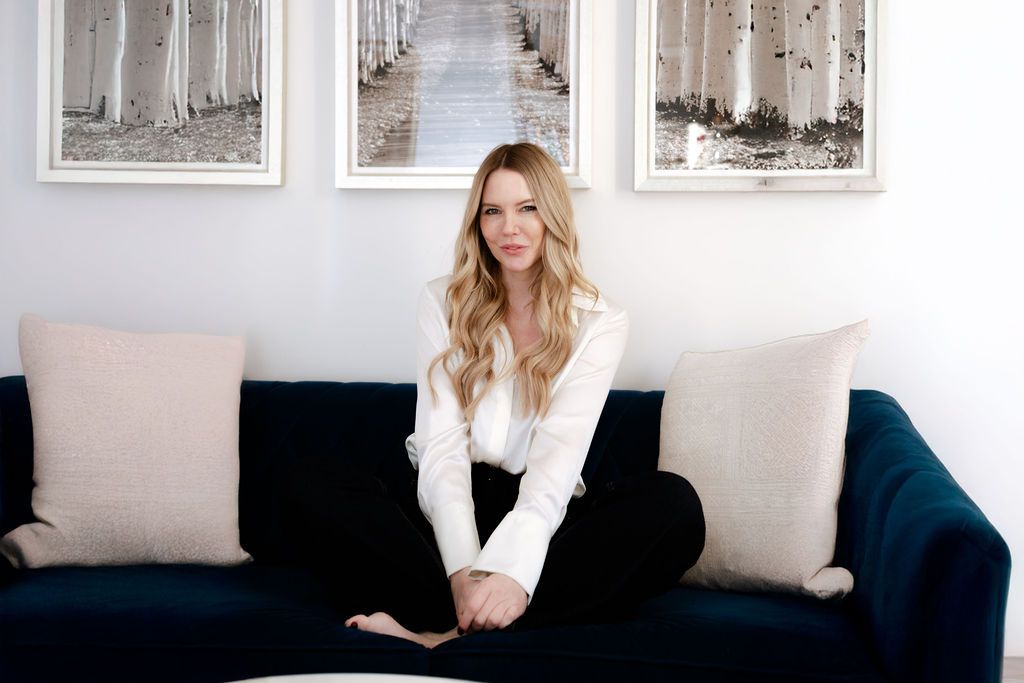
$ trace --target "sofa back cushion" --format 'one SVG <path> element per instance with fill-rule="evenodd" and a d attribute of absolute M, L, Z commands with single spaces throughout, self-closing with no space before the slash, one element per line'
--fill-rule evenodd
<path fill-rule="evenodd" d="M 289 564 L 294 551 L 288 530 L 282 525 L 282 478 L 298 457 L 329 453 L 379 477 L 387 486 L 399 486 L 413 475 L 403 441 L 414 429 L 416 384 L 308 381 L 292 382 L 244 380 L 241 385 L 239 520 L 242 546 L 259 562 Z M 656 469 L 663 391 L 611 390 L 594 436 L 583 476 L 588 489 L 636 472 Z M 0 377 L 0 535 L 32 520 L 32 422 L 24 376 Z"/>
<path fill-rule="evenodd" d="M 259 561 L 287 564 L 295 551 L 291 544 L 292 535 L 282 524 L 283 481 L 290 467 L 300 458 L 314 455 L 340 458 L 361 470 L 377 476 L 389 489 L 401 491 L 414 473 L 405 450 L 405 439 L 414 429 L 416 384 L 311 381 L 291 382 L 245 380 L 242 385 L 240 427 L 241 477 L 239 506 L 242 545 Z M 639 471 L 656 469 L 662 392 L 612 390 L 595 433 L 583 476 L 588 488 Z"/>

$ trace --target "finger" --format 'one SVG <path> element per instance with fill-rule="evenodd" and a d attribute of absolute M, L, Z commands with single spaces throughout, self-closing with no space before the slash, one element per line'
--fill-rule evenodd
<path fill-rule="evenodd" d="M 506 628 L 522 615 L 519 611 L 518 606 L 512 603 L 504 612 L 497 628 L 502 629 Z"/>
<path fill-rule="evenodd" d="M 479 611 L 474 611 L 468 608 L 466 608 L 459 617 L 458 628 L 464 633 L 472 632 L 473 622 Z"/>
<path fill-rule="evenodd" d="M 485 630 L 494 630 L 503 628 L 505 625 L 503 621 L 510 608 L 509 601 L 506 600 L 499 603 L 489 615 L 485 625 Z"/>
<path fill-rule="evenodd" d="M 480 631 L 485 630 L 492 630 L 495 626 L 494 621 L 496 618 L 495 611 L 500 609 L 503 610 L 505 605 L 504 601 L 497 595 L 492 595 L 491 599 L 489 599 L 473 619 L 473 624 L 474 630 Z"/>
<path fill-rule="evenodd" d="M 488 596 L 474 613 L 467 630 L 474 631 L 482 630 L 487 616 L 494 606 L 494 595 L 489 592 Z"/>
<path fill-rule="evenodd" d="M 475 632 L 485 630 L 486 621 L 487 617 L 493 609 L 494 605 L 493 601 L 489 600 L 476 613 L 472 619 L 468 630 Z"/>
<path fill-rule="evenodd" d="M 465 630 L 470 630 L 473 621 L 490 598 L 493 593 L 491 583 L 480 582 L 480 584 L 465 602 L 464 610 L 464 614 L 460 616 L 460 625 Z"/>
<path fill-rule="evenodd" d="M 486 601 L 490 591 L 485 587 L 481 587 L 470 599 L 465 602 L 462 613 L 458 615 L 459 619 L 459 626 L 463 631 L 468 632 L 472 630 L 473 623 Z"/>

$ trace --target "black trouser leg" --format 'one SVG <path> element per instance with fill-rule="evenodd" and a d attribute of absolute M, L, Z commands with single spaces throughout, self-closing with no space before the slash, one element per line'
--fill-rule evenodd
<path fill-rule="evenodd" d="M 314 567 L 335 591 L 340 608 L 350 613 L 388 612 L 409 630 L 445 632 L 457 624 L 450 588 L 431 527 L 418 508 L 415 477 L 408 482 L 406 490 L 390 493 L 376 477 L 352 470 L 333 457 L 302 460 L 291 473 L 286 489 L 287 523 L 298 537 L 302 563 Z M 552 539 L 535 596 L 515 627 L 524 628 L 560 623 L 609 621 L 643 600 L 669 590 L 696 561 L 704 546 L 704 518 L 699 498 L 685 478 L 665 472 L 644 472 L 572 500 L 564 520 Z M 480 464 L 473 465 L 473 492 L 481 544 L 516 501 L 520 477 Z"/>
<path fill-rule="evenodd" d="M 684 478 L 671 473 L 657 471 L 638 474 L 595 491 L 588 491 L 582 498 L 571 501 L 565 519 L 553 537 L 534 597 L 525 614 L 516 622 L 517 629 L 560 623 L 611 621 L 643 600 L 668 591 L 697 560 L 704 547 L 705 525 L 702 506 L 694 489 Z"/>
<path fill-rule="evenodd" d="M 317 571 L 331 588 L 339 608 L 351 613 L 387 612 L 406 628 L 415 631 L 446 631 L 457 624 L 450 587 L 430 525 L 422 516 L 415 499 L 415 479 L 409 482 L 407 490 L 390 493 L 377 477 L 351 469 L 336 458 L 318 458 L 300 460 L 290 474 L 286 489 L 287 523 L 298 537 L 301 554 L 299 561 Z"/>

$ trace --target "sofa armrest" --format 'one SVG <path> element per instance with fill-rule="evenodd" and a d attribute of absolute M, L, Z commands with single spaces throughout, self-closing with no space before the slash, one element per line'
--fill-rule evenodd
<path fill-rule="evenodd" d="M 882 670 L 893 681 L 937 683 L 971 681 L 998 683 L 1001 674 L 1005 615 L 1010 573 L 1010 554 L 1004 540 L 932 452 L 893 397 L 878 391 L 851 391 L 850 418 L 846 443 L 847 460 L 844 487 L 840 502 L 836 563 L 850 569 L 855 578 L 854 590 L 847 600 L 873 641 Z"/>

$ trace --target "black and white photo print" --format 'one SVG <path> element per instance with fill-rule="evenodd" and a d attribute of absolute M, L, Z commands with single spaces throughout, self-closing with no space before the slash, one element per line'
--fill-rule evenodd
<path fill-rule="evenodd" d="M 53 98 L 45 128 L 51 130 L 45 171 L 115 172 L 113 176 L 79 175 L 74 179 L 128 182 L 275 182 L 271 156 L 278 156 L 270 134 L 280 110 L 280 65 L 269 69 L 267 48 L 279 31 L 280 0 L 46 0 L 52 11 L 46 29 L 51 37 L 50 65 L 40 78 L 49 78 Z M 187 180 L 182 173 L 200 174 Z"/>
<path fill-rule="evenodd" d="M 653 15 L 647 55 L 654 67 L 649 74 L 653 144 L 652 172 L 684 172 L 677 177 L 708 177 L 742 173 L 764 176 L 807 177 L 829 174 L 862 174 L 874 164 L 872 92 L 866 86 L 869 64 L 874 64 L 874 31 L 875 3 L 871 0 L 661 0 L 644 4 Z"/>
<path fill-rule="evenodd" d="M 389 186 L 468 186 L 468 178 L 490 150 L 498 144 L 526 140 L 544 147 L 571 177 L 580 175 L 580 13 L 587 0 L 339 0 L 338 12 L 348 12 L 347 36 L 350 59 L 338 88 L 348 88 L 350 115 L 343 125 L 339 119 L 339 142 L 346 141 L 347 149 L 339 151 L 339 186 L 379 186 L 386 176 Z"/>

